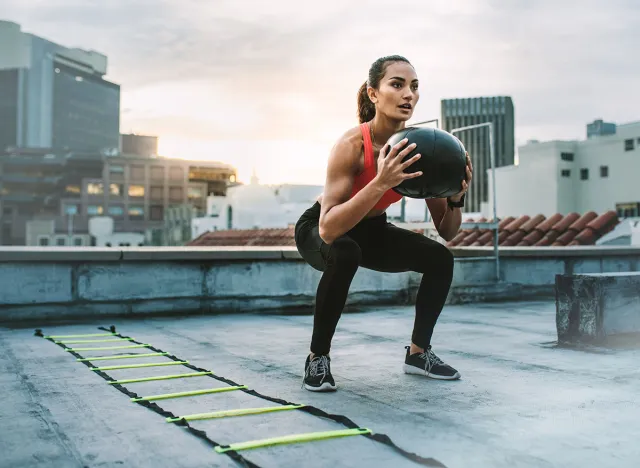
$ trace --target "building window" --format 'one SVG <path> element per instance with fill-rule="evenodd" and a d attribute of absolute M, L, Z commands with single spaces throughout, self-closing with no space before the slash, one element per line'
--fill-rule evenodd
<path fill-rule="evenodd" d="M 608 167 L 609 166 L 600 166 L 600 176 L 603 178 L 607 178 L 609 174 Z"/>
<path fill-rule="evenodd" d="M 122 197 L 124 194 L 124 188 L 123 184 L 119 184 L 111 183 L 109 186 L 109 192 L 110 196 L 118 197 Z"/>
<path fill-rule="evenodd" d="M 227 229 L 232 229 L 233 223 L 233 211 L 232 206 L 228 206 L 227 211 Z"/>
<path fill-rule="evenodd" d="M 75 237 L 73 242 L 74 244 L 74 246 L 82 246 L 83 244 L 83 239 L 79 237 Z"/>
<path fill-rule="evenodd" d="M 581 180 L 588 180 L 589 176 L 589 170 L 586 168 L 584 168 L 580 170 L 580 176 Z"/>
<path fill-rule="evenodd" d="M 79 185 L 67 185 L 65 188 L 65 192 L 69 194 L 79 194 L 81 193 L 81 189 Z"/>
<path fill-rule="evenodd" d="M 124 174 L 124 166 L 120 165 L 110 165 L 109 168 L 109 173 L 112 174 Z"/>
<path fill-rule="evenodd" d="M 91 182 L 87 184 L 87 194 L 92 195 L 102 195 L 103 193 L 103 183 L 93 182 Z"/>
<path fill-rule="evenodd" d="M 129 206 L 128 213 L 130 219 L 143 219 L 144 217 L 144 207 L 142 206 L 137 206 L 131 205 L 133 206 Z"/>
<path fill-rule="evenodd" d="M 163 180 L 164 178 L 164 167 L 160 166 L 152 166 L 151 169 L 151 179 L 154 180 Z"/>
<path fill-rule="evenodd" d="M 66 242 L 65 238 L 57 238 L 56 241 L 56 245 L 59 246 L 66 246 Z"/>
<path fill-rule="evenodd" d="M 184 176 L 183 168 L 179 167 L 171 167 L 170 169 L 169 176 L 170 180 L 176 181 L 183 180 Z"/>
<path fill-rule="evenodd" d="M 566 152 L 562 152 L 561 155 L 561 159 L 565 161 L 574 161 L 574 153 Z"/>
<path fill-rule="evenodd" d="M 640 213 L 640 202 L 635 203 L 616 203 L 616 210 L 619 218 L 637 217 Z"/>
<path fill-rule="evenodd" d="M 79 210 L 79 206 L 76 204 L 65 204 L 63 208 L 65 216 L 66 215 L 74 215 L 78 214 Z"/>
<path fill-rule="evenodd" d="M 117 218 L 122 217 L 123 217 L 124 213 L 124 208 L 121 206 L 109 206 L 108 209 L 108 213 L 109 215 Z"/>
<path fill-rule="evenodd" d="M 103 213 L 103 206 L 99 205 L 88 205 L 87 208 L 87 215 L 102 215 Z"/>
<path fill-rule="evenodd" d="M 45 237 L 40 237 L 38 241 L 39 245 L 42 246 L 48 246 L 49 244 L 49 238 Z"/>
<path fill-rule="evenodd" d="M 150 219 L 153 221 L 162 221 L 163 219 L 163 211 L 164 211 L 162 206 L 151 206 L 150 209 Z"/>
<path fill-rule="evenodd" d="M 624 143 L 625 147 L 625 151 L 629 151 L 634 150 L 634 140 L 632 139 L 626 139 Z"/>
<path fill-rule="evenodd" d="M 203 193 L 203 188 L 201 187 L 197 187 L 189 186 L 188 189 L 188 199 L 191 200 L 200 200 L 204 198 Z"/>
<path fill-rule="evenodd" d="M 152 186 L 150 189 L 150 198 L 153 200 L 163 200 L 164 198 L 164 188 L 160 186 Z"/>
<path fill-rule="evenodd" d="M 132 165 L 130 169 L 131 170 L 130 174 L 130 178 L 133 180 L 144 180 L 145 176 L 145 167 L 141 165 Z"/>
<path fill-rule="evenodd" d="M 570 169 L 563 169 L 561 172 L 561 176 L 566 178 L 570 177 L 571 173 Z"/>
<path fill-rule="evenodd" d="M 169 197 L 171 201 L 180 202 L 182 202 L 183 198 L 183 191 L 182 187 L 170 187 L 169 193 Z"/>
<path fill-rule="evenodd" d="M 145 187 L 142 185 L 130 185 L 128 191 L 129 197 L 135 198 L 136 197 L 144 197 L 145 193 Z"/>

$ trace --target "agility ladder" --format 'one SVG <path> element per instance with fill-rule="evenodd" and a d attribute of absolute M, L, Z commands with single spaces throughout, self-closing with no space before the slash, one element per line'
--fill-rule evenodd
<path fill-rule="evenodd" d="M 73 335 L 53 335 L 45 336 L 40 329 L 35 329 L 35 335 L 42 337 L 63 348 L 118 390 L 130 397 L 130 401 L 143 406 L 165 417 L 167 422 L 183 426 L 191 433 L 207 442 L 218 453 L 227 455 L 242 465 L 251 468 L 260 467 L 237 452 L 241 451 L 276 445 L 298 443 L 361 435 L 392 448 L 405 457 L 423 466 L 447 468 L 442 463 L 432 458 L 426 458 L 404 450 L 393 443 L 389 437 L 359 426 L 345 416 L 329 414 L 313 406 L 290 403 L 284 400 L 267 396 L 215 374 L 211 371 L 193 366 L 189 362 L 128 336 L 124 336 L 116 332 L 115 325 L 109 328 L 97 327 L 107 333 L 96 333 Z M 332 420 L 347 427 L 347 429 L 296 434 L 222 445 L 209 438 L 204 431 L 196 429 L 189 425 L 189 421 L 259 414 L 290 410 L 304 411 L 315 416 Z M 279 406 L 236 409 L 205 413 L 177 416 L 157 405 L 154 401 L 226 392 L 241 391 L 264 400 L 279 404 Z M 228 387 L 212 388 L 167 394 L 140 396 L 126 388 L 123 384 L 161 380 L 191 378 L 210 377 L 227 384 Z M 104 372 L 112 370 L 173 366 L 177 365 L 186 367 L 196 372 L 116 380 Z M 171 361 L 148 364 L 131 364 L 96 366 L 92 365 L 92 361 L 104 361 L 151 357 L 164 356 Z M 84 357 L 78 352 L 144 348 L 154 352 L 148 353 L 88 357 Z M 109 343 L 123 343 L 117 346 L 81 347 L 68 347 L 67 344 Z M 100 338 L 88 340 L 84 338 Z"/>

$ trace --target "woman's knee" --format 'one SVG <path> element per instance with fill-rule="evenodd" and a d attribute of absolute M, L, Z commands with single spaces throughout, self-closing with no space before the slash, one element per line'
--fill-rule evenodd
<path fill-rule="evenodd" d="M 327 253 L 328 261 L 335 265 L 347 268 L 356 268 L 360 265 L 362 257 L 362 252 L 360 246 L 352 239 L 348 237 L 340 237 L 328 246 L 328 251 Z"/>

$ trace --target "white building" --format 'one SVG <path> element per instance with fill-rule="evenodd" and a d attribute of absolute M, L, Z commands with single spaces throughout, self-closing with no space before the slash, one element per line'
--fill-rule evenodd
<path fill-rule="evenodd" d="M 631 217 L 640 215 L 640 184 L 636 181 L 640 170 L 640 121 L 617 126 L 614 134 L 594 136 L 582 141 L 565 141 L 531 142 L 519 148 L 519 165 L 496 168 L 497 217 L 543 214 L 547 217 L 556 213 L 566 214 L 571 212 L 584 213 L 591 210 L 600 213 L 615 209 L 620 217 Z M 484 205 L 485 216 L 492 217 L 493 198 L 490 190 L 489 202 Z M 492 181 L 490 169 L 488 173 L 490 188 Z"/>

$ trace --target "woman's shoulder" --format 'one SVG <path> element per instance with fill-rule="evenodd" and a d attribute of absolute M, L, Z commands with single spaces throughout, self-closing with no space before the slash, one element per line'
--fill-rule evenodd
<path fill-rule="evenodd" d="M 335 144 L 333 154 L 338 153 L 344 155 L 350 155 L 354 157 L 358 157 L 361 155 L 363 148 L 363 136 L 359 125 L 345 131 L 337 140 Z"/>

